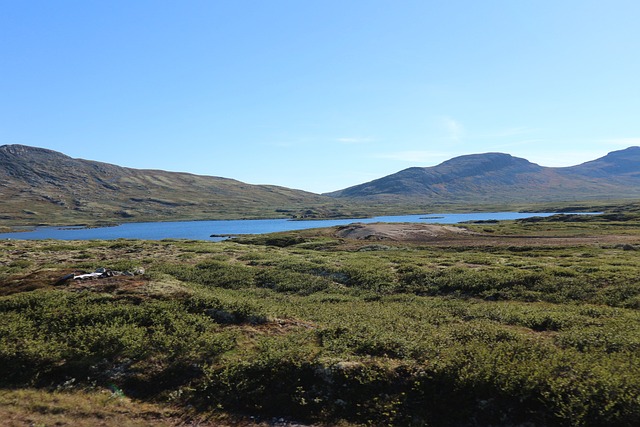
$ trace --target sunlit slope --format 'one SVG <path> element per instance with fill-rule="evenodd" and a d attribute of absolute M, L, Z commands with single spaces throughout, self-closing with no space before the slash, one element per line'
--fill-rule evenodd
<path fill-rule="evenodd" d="M 154 170 L 139 170 L 93 161 L 75 159 L 54 151 L 18 145 L 0 146 L 0 214 L 5 221 L 38 223 L 42 222 L 69 223 L 102 220 L 145 220 L 268 217 L 303 215 L 305 210 L 315 208 L 331 213 L 332 208 L 325 205 L 335 202 L 326 197 L 307 192 L 276 186 L 247 184 L 233 179 Z"/>
<path fill-rule="evenodd" d="M 624 150 L 613 152 L 602 158 L 576 166 L 559 168 L 539 166 L 524 159 L 501 153 L 476 154 L 457 157 L 433 167 L 413 167 L 376 180 L 327 194 L 332 197 L 364 200 L 413 201 L 423 203 L 445 202 L 454 203 L 498 203 L 588 200 L 616 198 L 620 199 L 640 197 L 640 147 L 631 147 Z"/>

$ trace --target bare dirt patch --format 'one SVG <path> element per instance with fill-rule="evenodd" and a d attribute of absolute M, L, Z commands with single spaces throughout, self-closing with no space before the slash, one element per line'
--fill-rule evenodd
<path fill-rule="evenodd" d="M 5 280 L 0 287 L 0 296 L 5 296 L 23 292 L 27 292 L 45 288 L 51 288 L 65 275 L 72 273 L 72 270 L 64 269 L 44 269 L 24 275 L 17 275 Z"/>
<path fill-rule="evenodd" d="M 66 279 L 70 275 L 78 272 L 70 269 L 44 269 L 24 275 L 16 275 L 4 281 L 0 287 L 0 296 L 6 296 L 18 293 L 33 291 L 39 289 L 48 289 L 59 288 L 74 291 L 81 291 L 86 290 L 96 292 L 107 292 L 121 294 L 140 293 L 149 283 L 149 279 L 144 276 L 119 276 L 100 278 L 89 280 L 80 280 Z"/>
<path fill-rule="evenodd" d="M 552 235 L 502 235 L 491 233 L 477 232 L 458 226 L 431 224 L 401 223 L 379 223 L 367 224 L 358 223 L 336 228 L 333 236 L 346 240 L 355 241 L 382 241 L 392 243 L 402 243 L 425 244 L 437 246 L 570 246 L 593 245 L 607 245 L 631 247 L 640 243 L 640 237 L 636 235 L 616 234 L 576 235 L 572 236 Z"/>
<path fill-rule="evenodd" d="M 362 240 L 385 241 L 426 241 L 462 235 L 478 234 L 463 228 L 453 226 L 429 224 L 395 223 L 379 223 L 367 224 L 358 223 L 338 228 L 336 235 L 342 238 Z"/>

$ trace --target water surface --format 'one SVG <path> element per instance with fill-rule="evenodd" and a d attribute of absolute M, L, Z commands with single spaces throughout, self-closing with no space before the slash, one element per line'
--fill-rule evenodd
<path fill-rule="evenodd" d="M 538 216 L 544 217 L 556 214 L 547 212 L 528 213 L 508 212 L 490 212 L 492 213 L 438 214 L 384 216 L 361 219 L 333 219 L 325 220 L 295 221 L 283 219 L 247 220 L 185 221 L 167 222 L 126 223 L 118 226 L 95 228 L 61 227 L 38 227 L 32 231 L 9 233 L 0 233 L 0 239 L 30 239 L 87 240 L 97 239 L 104 240 L 112 240 L 121 238 L 130 239 L 162 240 L 171 238 L 178 239 L 190 239 L 218 241 L 223 238 L 210 236 L 215 235 L 262 234 L 266 233 L 345 225 L 358 222 L 363 223 L 388 222 L 396 223 L 400 222 L 421 223 L 453 224 L 469 221 L 494 220 L 510 220 Z"/>

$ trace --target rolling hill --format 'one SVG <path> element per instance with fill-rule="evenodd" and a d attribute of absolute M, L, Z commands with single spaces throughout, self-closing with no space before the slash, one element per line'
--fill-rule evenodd
<path fill-rule="evenodd" d="M 356 201 L 407 203 L 461 203 L 476 204 L 618 199 L 640 198 L 640 147 L 631 147 L 624 150 L 615 151 L 601 158 L 575 166 L 557 168 L 540 166 L 524 159 L 501 153 L 474 154 L 457 157 L 432 167 L 413 167 L 373 181 L 326 194 L 331 197 Z"/>
<path fill-rule="evenodd" d="M 55 151 L 20 145 L 0 145 L 0 218 L 4 224 L 36 224 L 45 223 L 62 224 L 158 220 L 237 218 L 262 218 L 340 215 L 335 200 L 308 192 L 270 185 L 252 185 L 231 179 L 156 170 L 139 170 L 89 160 L 75 159 Z"/>
<path fill-rule="evenodd" d="M 251 185 L 233 179 L 167 171 L 134 169 L 93 161 L 73 158 L 51 150 L 20 145 L 0 145 L 0 225 L 71 224 L 95 224 L 143 221 L 255 218 L 321 218 L 406 213 L 463 206 L 477 209 L 542 202 L 565 202 L 640 198 L 640 147 L 631 147 L 576 166 L 560 168 L 543 167 L 523 159 L 500 153 L 473 154 L 454 158 L 433 167 L 413 167 L 373 181 L 323 195 L 271 185 Z"/>

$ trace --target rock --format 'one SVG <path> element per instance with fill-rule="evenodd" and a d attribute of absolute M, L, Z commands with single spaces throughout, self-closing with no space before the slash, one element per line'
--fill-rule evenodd
<path fill-rule="evenodd" d="M 136 268 L 133 272 L 129 271 L 115 271 L 102 267 L 95 270 L 95 272 L 91 273 L 76 275 L 71 275 L 73 280 L 79 280 L 92 279 L 105 278 L 117 276 L 128 276 L 141 275 L 145 273 L 145 269 L 140 267 Z M 70 280 L 69 278 L 65 280 Z"/>
<path fill-rule="evenodd" d="M 89 274 L 74 275 L 73 279 L 75 280 L 79 280 L 96 279 L 104 276 L 103 275 L 102 273 L 87 273 Z"/>

